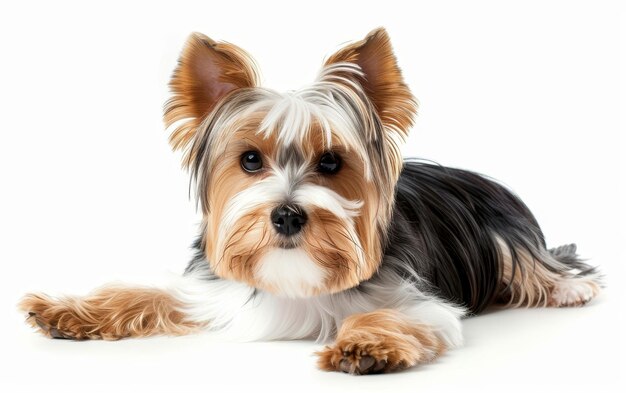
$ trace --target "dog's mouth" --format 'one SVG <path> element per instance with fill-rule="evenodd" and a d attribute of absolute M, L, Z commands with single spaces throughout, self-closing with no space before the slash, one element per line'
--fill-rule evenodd
<path fill-rule="evenodd" d="M 275 239 L 274 247 L 281 248 L 284 250 L 291 250 L 298 247 L 302 246 L 303 242 L 304 242 L 304 238 L 301 233 L 290 236 L 279 235 L 273 239 Z"/>
<path fill-rule="evenodd" d="M 278 241 L 276 246 L 279 248 L 284 249 L 294 249 L 300 246 L 300 242 L 298 239 L 290 238 L 283 238 Z"/>

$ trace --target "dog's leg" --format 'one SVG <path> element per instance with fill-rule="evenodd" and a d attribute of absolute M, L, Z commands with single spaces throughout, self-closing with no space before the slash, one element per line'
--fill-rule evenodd
<path fill-rule="evenodd" d="M 154 335 L 179 335 L 189 333 L 199 326 L 188 320 L 180 309 L 180 304 L 173 296 L 162 290 L 150 288 L 110 287 L 103 288 L 84 298 L 74 297 L 52 298 L 45 295 L 35 294 L 25 295 L 18 307 L 27 314 L 27 321 L 48 337 L 80 340 L 85 339 L 93 339 L 116 340 L 127 337 L 140 337 Z"/>
<path fill-rule="evenodd" d="M 522 249 L 516 249 L 514 253 L 501 243 L 503 274 L 502 291 L 499 302 L 511 307 L 535 307 L 542 306 L 559 307 L 582 306 L 591 300 L 599 293 L 601 286 L 601 276 L 595 269 L 583 263 L 576 254 L 576 246 L 572 244 L 549 250 L 536 250 L 532 253 Z"/>
<path fill-rule="evenodd" d="M 447 349 L 461 344 L 461 327 L 458 314 L 443 307 L 435 307 L 428 305 L 422 309 L 408 310 L 382 309 L 368 313 L 356 314 L 346 318 L 338 332 L 335 343 L 318 352 L 318 365 L 321 369 L 329 371 L 341 371 L 353 374 L 366 374 L 395 371 L 431 361 Z M 422 322 L 416 319 L 416 311 L 428 317 Z"/>

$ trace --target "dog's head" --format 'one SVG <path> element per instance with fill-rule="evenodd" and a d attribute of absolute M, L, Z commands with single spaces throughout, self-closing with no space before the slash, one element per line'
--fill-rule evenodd
<path fill-rule="evenodd" d="M 372 32 L 363 40 L 347 46 L 328 58 L 315 82 L 304 89 L 282 93 L 260 87 L 254 61 L 241 49 L 229 43 L 216 42 L 200 34 L 193 34 L 186 44 L 170 83 L 172 95 L 165 108 L 165 124 L 173 129 L 171 143 L 175 149 L 184 149 L 184 163 L 191 171 L 204 215 L 202 244 L 212 270 L 220 277 L 242 281 L 258 288 L 289 297 L 302 297 L 335 292 L 355 286 L 372 276 L 380 263 L 393 208 L 395 188 L 402 166 L 402 159 L 399 147 L 406 137 L 418 106 L 400 73 L 386 31 L 379 29 Z"/>

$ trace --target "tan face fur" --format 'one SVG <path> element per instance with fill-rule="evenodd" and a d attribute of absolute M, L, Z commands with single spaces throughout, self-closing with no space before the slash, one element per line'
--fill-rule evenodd
<path fill-rule="evenodd" d="M 254 63 L 245 52 L 231 44 L 217 43 L 202 35 L 194 34 L 189 39 L 170 84 L 173 94 L 165 109 L 165 123 L 174 128 L 171 140 L 173 147 L 185 150 L 184 164 L 191 169 L 204 215 L 203 245 L 207 260 L 215 274 L 223 278 L 241 281 L 258 288 L 289 297 L 303 297 L 340 291 L 357 285 L 374 274 L 382 257 L 388 223 L 392 213 L 395 186 L 402 164 L 399 147 L 407 133 L 416 109 L 411 93 L 403 82 L 385 31 L 380 29 L 373 32 L 364 40 L 348 46 L 329 58 L 316 82 L 309 87 L 295 92 L 279 93 L 258 86 Z M 297 206 L 308 218 L 300 233 L 288 238 L 277 232 L 270 217 L 273 210 L 284 205 Z M 319 172 L 319 158 L 329 151 L 341 158 L 340 171 L 332 174 Z M 251 173 L 242 168 L 242 155 L 250 151 L 258 152 L 263 162 L 261 170 Z"/>

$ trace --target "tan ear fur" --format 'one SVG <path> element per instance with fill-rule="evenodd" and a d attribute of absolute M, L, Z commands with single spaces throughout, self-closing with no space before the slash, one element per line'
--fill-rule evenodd
<path fill-rule="evenodd" d="M 330 65 L 343 62 L 356 63 L 365 75 L 359 81 L 376 110 L 384 126 L 399 132 L 402 137 L 407 135 L 417 111 L 417 102 L 403 79 L 401 71 L 398 65 L 387 33 L 384 28 L 378 28 L 369 33 L 365 39 L 346 46 L 328 58 L 324 65 Z"/>
<path fill-rule="evenodd" d="M 217 42 L 199 33 L 193 33 L 188 39 L 183 50 L 169 84 L 173 96 L 167 102 L 164 109 L 164 121 L 167 128 L 179 121 L 186 120 L 177 125 L 170 137 L 170 143 L 174 149 L 182 149 L 188 146 L 197 131 L 198 127 L 204 119 L 217 105 L 226 96 L 237 89 L 255 87 L 258 83 L 258 74 L 253 60 L 244 50 L 232 44 L 223 42 Z"/>

